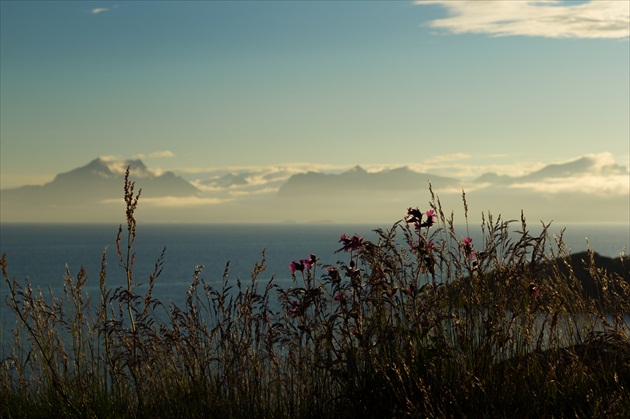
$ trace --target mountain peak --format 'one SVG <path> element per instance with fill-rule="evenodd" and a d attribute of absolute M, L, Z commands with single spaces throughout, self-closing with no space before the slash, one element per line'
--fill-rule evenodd
<path fill-rule="evenodd" d="M 89 164 L 76 170 L 85 170 L 95 174 L 105 175 L 107 177 L 115 177 L 122 176 L 128 167 L 135 176 L 142 177 L 152 177 L 154 175 L 140 159 L 132 159 L 122 160 L 110 157 L 100 157 L 88 163 Z"/>
<path fill-rule="evenodd" d="M 597 155 L 588 155 L 568 162 L 556 164 L 551 164 L 539 170 L 523 177 L 529 180 L 549 178 L 563 178 L 581 174 L 602 175 L 622 175 L 627 173 L 627 169 L 615 163 L 611 156 L 605 153 Z"/>
<path fill-rule="evenodd" d="M 365 174 L 368 172 L 359 165 L 356 165 L 347 171 L 346 174 Z"/>
<path fill-rule="evenodd" d="M 185 180 L 176 176 L 171 172 L 166 172 L 160 175 L 147 168 L 141 160 L 137 159 L 121 160 L 108 157 L 100 157 L 91 161 L 86 165 L 57 175 L 51 183 L 44 185 L 48 189 L 52 188 L 56 189 L 63 188 L 83 190 L 85 194 L 89 192 L 96 196 L 108 197 L 112 195 L 112 191 L 118 191 L 126 171 L 129 166 L 131 177 L 135 180 L 141 180 L 144 189 L 149 190 L 149 195 L 164 196 L 170 195 L 177 196 L 194 194 L 198 192 L 195 187 Z"/>
<path fill-rule="evenodd" d="M 68 172 L 61 173 L 56 176 L 55 180 L 64 179 L 64 178 L 73 177 L 77 175 L 82 176 L 96 176 L 104 178 L 112 178 L 116 176 L 109 167 L 108 161 L 104 159 L 99 157 L 91 161 L 86 165 L 72 170 Z"/>

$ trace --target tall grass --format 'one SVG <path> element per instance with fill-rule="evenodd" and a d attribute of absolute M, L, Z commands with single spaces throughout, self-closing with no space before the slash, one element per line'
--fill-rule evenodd
<path fill-rule="evenodd" d="M 99 295 L 89 296 L 84 290 L 88 275 L 82 268 L 77 275 L 65 274 L 63 295 L 53 295 L 9 276 L 7 254 L 1 256 L 2 273 L 10 291 L 6 302 L 18 319 L 0 365 L 0 417 L 215 417 L 220 418 L 429 417 L 629 417 L 630 355 L 629 323 L 623 319 L 630 313 L 630 284 L 623 277 L 595 265 L 592 251 L 584 262 L 598 296 L 585 292 L 561 236 L 551 238 L 546 224 L 539 235 L 531 235 L 523 215 L 518 223 L 484 215 L 482 244 L 456 234 L 453 215 L 447 216 L 433 192 L 429 211 L 410 208 L 406 217 L 385 230 L 376 230 L 378 240 L 341 236 L 340 260 L 336 266 L 320 266 L 316 254 L 291 263 L 293 286 L 281 289 L 265 271 L 265 252 L 248 280 L 229 278 L 227 266 L 222 281 L 204 279 L 201 267 L 196 267 L 182 307 L 155 300 L 152 290 L 161 273 L 164 251 L 141 293 L 134 275 L 136 226 L 135 213 L 140 196 L 126 174 L 124 188 L 127 224 L 118 230 L 116 249 L 127 280 L 125 286 L 109 288 L 105 250 L 100 274 Z"/>

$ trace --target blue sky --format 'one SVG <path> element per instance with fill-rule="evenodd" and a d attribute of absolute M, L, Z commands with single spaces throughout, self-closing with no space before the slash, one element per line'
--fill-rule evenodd
<path fill-rule="evenodd" d="M 277 165 L 340 168 L 361 164 L 369 167 L 410 164 L 472 176 L 487 170 L 514 174 L 588 154 L 604 155 L 621 165 L 629 165 L 629 2 L 493 1 L 489 2 L 421 1 L 276 2 L 258 1 L 130 2 L 122 1 L 1 1 L 1 188 L 51 181 L 54 175 L 83 165 L 98 156 L 141 157 L 149 167 L 173 170 L 180 174 L 209 172 L 224 168 Z"/>

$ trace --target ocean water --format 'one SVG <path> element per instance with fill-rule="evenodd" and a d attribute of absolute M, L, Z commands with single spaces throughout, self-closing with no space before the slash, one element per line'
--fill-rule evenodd
<path fill-rule="evenodd" d="M 196 266 L 203 265 L 202 277 L 210 284 L 218 284 L 221 280 L 228 261 L 230 278 L 239 277 L 246 285 L 255 263 L 261 260 L 263 248 L 266 250 L 267 269 L 259 278 L 263 281 L 273 278 L 281 287 L 291 284 L 291 275 L 288 268 L 290 261 L 307 258 L 312 252 L 321 259 L 320 264 L 334 264 L 339 260 L 347 261 L 347 254 L 334 252 L 340 248 L 338 241 L 341 234 L 356 234 L 375 240 L 374 225 L 170 225 L 147 224 L 138 226 L 135 252 L 134 283 L 146 283 L 162 250 L 166 247 L 163 271 L 156 283 L 154 295 L 163 302 L 183 303 Z M 41 287 L 45 293 L 49 286 L 55 295 L 62 295 L 63 278 L 67 267 L 74 277 L 82 265 L 89 276 L 84 291 L 98 297 L 99 276 L 103 251 L 107 248 L 107 282 L 110 287 L 123 285 L 126 280 L 116 249 L 117 225 L 0 224 L 0 253 L 6 253 L 9 277 L 28 278 L 34 287 Z M 564 240 L 574 253 L 590 247 L 604 256 L 615 257 L 630 246 L 630 226 L 626 224 L 576 224 L 550 228 L 551 234 L 558 234 L 565 226 Z M 13 320 L 4 303 L 8 288 L 3 278 L 0 284 L 2 332 L 7 335 Z M 482 244 L 481 231 L 460 226 L 455 229 L 460 237 L 471 236 L 474 244 Z M 541 228 L 532 226 L 531 232 L 536 234 Z M 518 230 L 520 225 L 514 224 L 512 230 Z M 126 239 L 123 229 L 123 247 Z"/>

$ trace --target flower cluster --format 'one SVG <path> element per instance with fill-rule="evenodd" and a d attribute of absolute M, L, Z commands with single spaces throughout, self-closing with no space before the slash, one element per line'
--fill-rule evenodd
<path fill-rule="evenodd" d="M 416 255 L 419 266 L 421 272 L 427 272 L 434 273 L 435 257 L 433 253 L 435 247 L 435 243 L 429 240 L 429 230 L 437 221 L 437 217 L 434 210 L 430 210 L 423 212 L 416 208 L 408 207 L 407 214 L 403 220 L 408 224 L 413 224 L 417 237 L 417 242 L 410 234 L 406 234 L 407 242 L 411 251 Z"/>
<path fill-rule="evenodd" d="M 364 246 L 364 238 L 355 234 L 354 236 L 348 237 L 344 234 L 340 237 L 339 243 L 343 243 L 343 251 L 348 252 L 362 249 Z"/>
<path fill-rule="evenodd" d="M 435 248 L 435 243 L 432 241 L 425 241 L 425 239 L 421 237 L 419 237 L 418 243 L 411 243 L 410 246 L 410 250 L 415 252 L 422 253 L 426 253 L 426 252 Z"/>
<path fill-rule="evenodd" d="M 407 215 L 403 219 L 409 224 L 413 223 L 416 230 L 420 230 L 422 228 L 429 228 L 435 224 L 437 219 L 436 214 L 434 210 L 429 210 L 423 213 L 417 208 L 413 208 L 409 207 L 407 211 Z M 423 222 L 423 219 L 426 215 L 426 218 Z"/>
<path fill-rule="evenodd" d="M 308 259 L 302 259 L 298 261 L 292 261 L 289 266 L 289 269 L 292 274 L 294 274 L 299 271 L 299 272 L 303 272 L 306 270 L 311 270 L 317 261 L 317 257 L 312 253 Z"/>
<path fill-rule="evenodd" d="M 463 249 L 468 259 L 472 259 L 475 257 L 476 253 L 473 249 L 472 239 L 471 237 L 467 237 L 463 239 L 462 243 L 460 243 L 461 248 Z"/>

